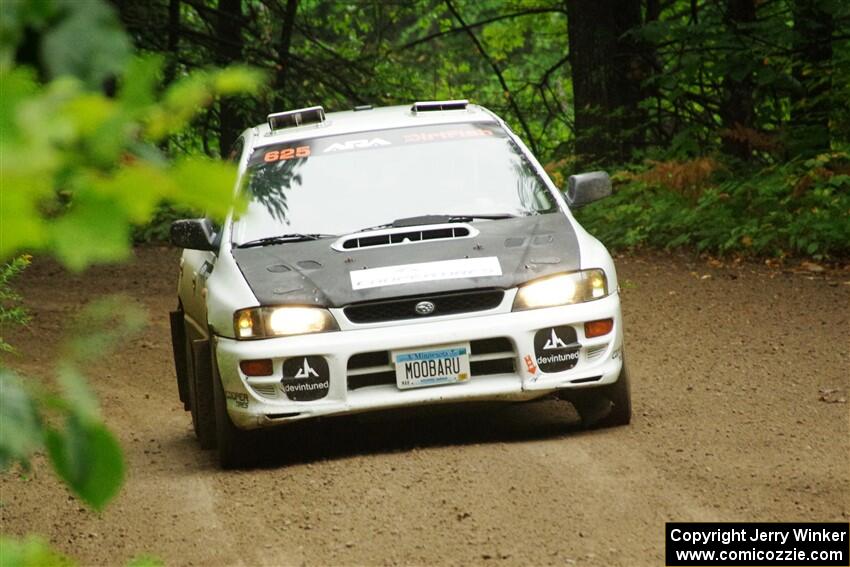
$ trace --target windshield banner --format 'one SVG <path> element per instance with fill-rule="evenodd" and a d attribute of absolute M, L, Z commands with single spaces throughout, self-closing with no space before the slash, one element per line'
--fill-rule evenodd
<path fill-rule="evenodd" d="M 504 138 L 506 134 L 497 123 L 460 123 L 370 131 L 343 135 L 309 139 L 265 146 L 256 149 L 249 160 L 248 166 L 253 167 L 276 163 L 281 161 L 305 159 L 311 157 L 331 155 L 356 151 L 372 150 L 396 146 L 491 138 L 495 137 Z"/>

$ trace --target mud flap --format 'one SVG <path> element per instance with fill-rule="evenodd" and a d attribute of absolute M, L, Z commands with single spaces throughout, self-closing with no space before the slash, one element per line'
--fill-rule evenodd
<path fill-rule="evenodd" d="M 186 358 L 186 341 L 183 313 L 182 309 L 169 312 L 173 355 L 177 380 L 179 399 L 183 404 L 184 410 L 190 410 L 190 400 L 187 363 Z"/>
<path fill-rule="evenodd" d="M 193 424 L 199 443 L 203 449 L 211 449 L 216 447 L 216 436 L 215 413 L 213 394 L 213 364 L 210 341 L 206 339 L 192 340 L 194 364 L 192 411 Z"/>

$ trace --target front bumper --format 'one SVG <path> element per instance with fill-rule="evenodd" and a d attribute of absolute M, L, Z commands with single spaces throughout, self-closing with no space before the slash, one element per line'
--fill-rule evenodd
<path fill-rule="evenodd" d="M 523 401 L 545 396 L 560 389 L 592 387 L 616 382 L 621 369 L 623 333 L 619 294 L 613 293 L 605 298 L 581 304 L 514 312 L 475 316 L 317 334 L 246 341 L 215 336 L 215 352 L 229 415 L 236 426 L 243 429 L 254 429 L 312 417 L 362 412 L 414 405 L 471 401 Z M 349 385 L 349 359 L 356 354 L 481 340 L 494 338 L 506 339 L 512 346 L 513 371 L 475 375 L 463 383 L 404 390 L 398 389 L 395 384 L 383 384 L 351 389 Z M 330 377 L 328 395 L 315 401 L 295 401 L 288 399 L 279 387 L 283 363 L 287 358 L 321 355 L 328 363 Z M 534 338 L 537 330 L 564 325 L 573 326 L 581 349 L 576 365 L 565 371 L 546 373 L 528 359 L 536 360 Z M 274 375 L 267 377 L 246 377 L 239 368 L 240 360 L 273 359 Z M 583 322 L 611 317 L 615 321 L 612 331 L 604 336 L 587 339 L 584 334 Z"/>

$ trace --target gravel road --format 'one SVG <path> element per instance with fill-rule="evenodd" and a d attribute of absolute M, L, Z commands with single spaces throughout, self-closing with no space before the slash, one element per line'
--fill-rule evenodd
<path fill-rule="evenodd" d="M 627 350 L 632 372 L 635 415 L 632 426 L 604 431 L 580 431 L 570 405 L 553 401 L 506 407 L 434 408 L 417 412 L 296 425 L 268 439 L 269 450 L 260 467 L 236 472 L 218 471 L 212 454 L 196 447 L 188 416 L 178 403 L 170 352 L 167 313 L 174 304 L 177 252 L 167 248 L 140 248 L 132 265 L 96 268 L 81 276 L 70 276 L 48 261 L 37 261 L 19 284 L 35 316 L 31 326 L 10 337 L 21 353 L 8 363 L 31 377 L 50 373 L 64 323 L 86 302 L 105 293 L 123 292 L 149 311 L 151 321 L 144 333 L 115 355 L 92 361 L 90 375 L 108 422 L 125 449 L 129 476 L 120 496 L 100 515 L 83 507 L 53 476 L 44 460 L 37 457 L 32 473 L 11 472 L 0 477 L 0 526 L 5 534 L 36 532 L 84 564 L 122 564 L 141 553 L 158 556 L 168 565 L 331 565 L 346 564 L 663 565 L 664 521 L 850 521 L 850 287 L 850 271 L 790 273 L 753 264 L 727 266 L 676 256 L 650 255 L 624 256 L 617 260 L 623 295 Z"/>

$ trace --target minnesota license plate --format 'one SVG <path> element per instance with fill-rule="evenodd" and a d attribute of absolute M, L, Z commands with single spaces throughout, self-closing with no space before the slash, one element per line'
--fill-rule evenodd
<path fill-rule="evenodd" d="M 470 375 L 470 363 L 469 358 L 470 350 L 469 343 L 464 343 L 398 351 L 393 351 L 392 355 L 395 366 L 397 383 L 398 388 L 405 389 L 448 384 L 467 381 Z"/>

